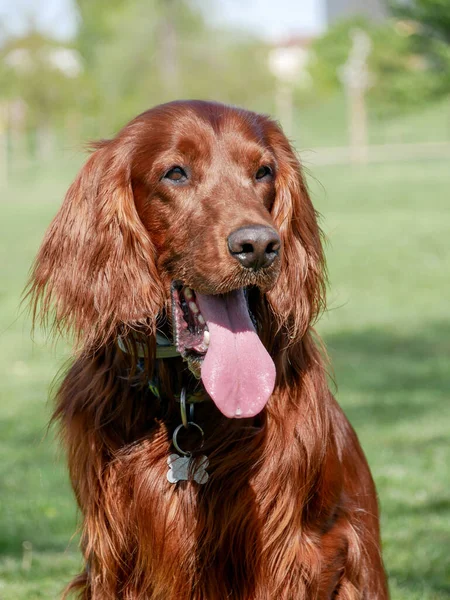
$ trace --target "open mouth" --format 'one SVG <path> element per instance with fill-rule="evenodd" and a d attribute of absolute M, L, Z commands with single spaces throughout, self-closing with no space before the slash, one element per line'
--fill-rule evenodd
<path fill-rule="evenodd" d="M 251 417 L 259 413 L 264 407 L 273 391 L 275 383 L 275 366 L 272 359 L 263 345 L 256 331 L 248 306 L 243 287 L 220 295 L 203 295 L 179 282 L 174 282 L 172 286 L 172 308 L 174 341 L 179 352 L 189 364 L 192 371 L 201 378 L 206 390 L 221 412 L 228 417 Z"/>
<path fill-rule="evenodd" d="M 179 282 L 172 283 L 172 315 L 174 342 L 178 350 L 185 360 L 189 362 L 191 369 L 197 377 L 200 377 L 200 371 L 201 363 L 205 356 L 208 349 L 210 339 L 210 335 L 208 327 L 198 305 L 195 291 Z"/>

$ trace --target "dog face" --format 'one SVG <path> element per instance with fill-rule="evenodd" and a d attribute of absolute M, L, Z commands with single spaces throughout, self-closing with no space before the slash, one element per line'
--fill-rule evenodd
<path fill-rule="evenodd" d="M 276 194 L 275 187 L 277 164 L 275 155 L 264 135 L 261 119 L 250 113 L 245 114 L 233 109 L 211 110 L 211 106 L 196 102 L 187 111 L 184 105 L 175 104 L 149 117 L 149 127 L 138 141 L 139 151 L 134 158 L 132 166 L 133 191 L 138 212 L 156 248 L 158 272 L 169 281 L 180 280 L 186 285 L 203 294 L 221 294 L 238 288 L 254 285 L 265 291 L 273 286 L 279 274 L 281 262 L 281 241 L 271 213 Z M 158 134 L 152 133 L 151 120 L 158 118 Z"/>

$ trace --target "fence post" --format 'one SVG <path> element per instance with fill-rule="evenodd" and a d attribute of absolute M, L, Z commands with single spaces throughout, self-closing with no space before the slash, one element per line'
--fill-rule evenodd
<path fill-rule="evenodd" d="M 345 64 L 340 68 L 339 75 L 345 86 L 347 103 L 350 151 L 351 161 L 355 163 L 368 163 L 368 132 L 366 102 L 366 92 L 371 85 L 372 78 L 368 68 L 367 60 L 372 48 L 372 43 L 368 34 L 362 30 L 356 29 L 351 32 L 352 46 Z"/>
<path fill-rule="evenodd" d="M 295 85 L 298 84 L 299 78 L 302 71 L 305 67 L 307 60 L 307 52 L 302 48 L 298 46 L 289 46 L 287 47 L 278 47 L 271 50 L 268 60 L 269 67 L 276 79 L 275 102 L 276 115 L 280 120 L 288 136 L 292 136 L 294 131 L 293 106 L 293 93 Z"/>
<path fill-rule="evenodd" d="M 8 118 L 8 106 L 6 102 L 0 103 L 0 187 L 8 187 L 8 181 L 9 169 L 8 160 L 8 138 L 7 134 Z"/>

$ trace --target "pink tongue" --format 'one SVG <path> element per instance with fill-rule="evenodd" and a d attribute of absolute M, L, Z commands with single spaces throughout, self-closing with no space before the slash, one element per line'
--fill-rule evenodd
<path fill-rule="evenodd" d="M 197 293 L 197 299 L 201 312 L 207 323 L 210 334 L 210 344 L 201 368 L 201 377 L 207 391 L 221 412 L 228 417 L 251 417 L 259 413 L 264 407 L 273 391 L 275 382 L 275 365 L 260 340 L 251 321 L 243 291 L 242 289 L 231 292 L 224 296 L 204 295 Z"/>

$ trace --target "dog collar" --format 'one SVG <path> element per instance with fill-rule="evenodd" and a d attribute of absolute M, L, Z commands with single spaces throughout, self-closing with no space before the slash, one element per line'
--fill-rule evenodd
<path fill-rule="evenodd" d="M 166 336 L 158 332 L 156 335 L 156 360 L 179 357 L 183 357 L 178 350 Z M 185 402 L 189 404 L 197 403 L 209 400 L 208 396 L 204 390 L 186 390 Z M 145 368 L 145 364 L 144 360 L 147 355 L 147 347 L 136 340 L 137 366 L 138 370 L 143 372 Z M 160 388 L 160 382 L 157 370 L 152 379 L 148 379 L 148 387 L 150 391 L 156 398 L 161 399 Z M 122 352 L 129 354 L 127 347 L 123 340 L 122 336 L 118 336 L 117 341 L 118 346 Z M 175 395 L 175 400 L 180 401 L 180 395 Z"/>
<path fill-rule="evenodd" d="M 156 335 L 156 359 L 172 358 L 182 356 L 178 350 L 167 337 L 158 332 Z M 144 359 L 147 355 L 147 349 L 145 345 L 136 341 L 136 346 L 137 358 Z M 117 341 L 119 347 L 124 353 L 128 353 L 127 348 L 121 336 L 118 336 Z"/>

